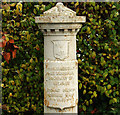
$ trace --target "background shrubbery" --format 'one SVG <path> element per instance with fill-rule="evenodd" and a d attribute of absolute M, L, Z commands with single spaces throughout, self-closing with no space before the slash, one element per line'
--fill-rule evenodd
<path fill-rule="evenodd" d="M 80 3 L 68 2 L 63 4 L 77 12 L 77 15 L 83 15 L 87 18 L 86 22 L 78 33 L 77 36 L 77 50 L 79 66 L 79 74 L 78 78 L 79 86 L 79 114 L 85 114 L 102 113 L 108 115 L 109 113 L 114 114 L 120 113 L 120 64 L 120 17 L 119 13 L 120 9 L 120 2 L 116 3 L 115 2 L 97 3 L 89 2 L 85 3 L 81 2 Z M 41 31 L 39 31 L 38 26 L 35 22 L 35 16 L 38 16 L 55 5 L 56 3 L 39 2 L 33 3 L 8 3 L 2 2 L 2 27 L 3 51 L 2 55 L 3 55 L 1 66 L 2 64 L 2 89 L 3 87 L 2 93 L 3 115 L 7 113 L 17 113 L 15 114 L 28 112 L 36 114 L 43 113 L 43 63 L 44 58 L 43 53 L 44 40 L 43 35 Z"/>

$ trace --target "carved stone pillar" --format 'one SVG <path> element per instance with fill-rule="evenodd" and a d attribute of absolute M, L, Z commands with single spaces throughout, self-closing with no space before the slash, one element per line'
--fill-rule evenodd
<path fill-rule="evenodd" d="M 76 12 L 64 6 L 63 3 L 57 3 L 56 6 L 44 12 L 43 16 L 38 17 L 35 17 L 35 22 L 38 23 L 39 29 L 43 32 L 44 36 L 44 113 L 77 113 L 78 95 L 78 63 L 76 59 L 76 35 L 82 25 L 80 24 L 85 22 L 86 18 L 85 16 L 76 16 Z"/>

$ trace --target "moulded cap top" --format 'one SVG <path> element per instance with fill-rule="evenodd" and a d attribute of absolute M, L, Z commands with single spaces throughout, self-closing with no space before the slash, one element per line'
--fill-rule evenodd
<path fill-rule="evenodd" d="M 35 17 L 35 22 L 38 23 L 78 23 L 82 22 L 81 23 L 86 21 L 86 17 L 84 16 L 76 16 L 76 12 L 75 12 L 72 10 L 64 6 L 63 3 L 59 2 L 58 2 L 55 7 L 52 8 L 48 10 L 43 13 L 43 16 L 39 16 Z"/>

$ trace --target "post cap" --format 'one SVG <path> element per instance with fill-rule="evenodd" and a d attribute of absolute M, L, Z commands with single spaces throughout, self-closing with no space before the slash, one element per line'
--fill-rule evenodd
<path fill-rule="evenodd" d="M 35 22 L 38 23 L 84 23 L 86 21 L 86 17 L 84 16 L 76 16 L 76 12 L 64 6 L 63 3 L 59 2 L 58 2 L 55 7 L 52 8 L 48 10 L 43 13 L 43 16 L 36 16 L 35 18 Z"/>

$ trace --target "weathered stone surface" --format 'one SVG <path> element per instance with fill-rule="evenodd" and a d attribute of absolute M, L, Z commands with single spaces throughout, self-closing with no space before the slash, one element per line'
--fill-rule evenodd
<path fill-rule="evenodd" d="M 46 34 L 44 37 L 44 58 L 45 60 L 58 61 L 62 61 L 75 60 L 76 58 L 76 35 L 74 31 L 74 36 L 66 35 L 67 36 L 61 35 L 63 36 L 59 35 L 55 35 L 57 36 L 53 35 L 47 36 Z"/>
<path fill-rule="evenodd" d="M 63 5 L 63 3 L 57 3 L 56 6 L 47 11 L 42 14 L 44 15 L 39 17 L 39 16 L 35 17 L 35 22 L 39 24 L 38 25 L 39 29 L 43 32 L 44 36 L 44 113 L 77 113 L 78 93 L 78 67 L 76 57 L 76 35 L 79 30 L 84 22 L 86 21 L 86 17 L 84 16 L 76 16 L 76 12 L 75 12 L 68 8 Z"/>
<path fill-rule="evenodd" d="M 72 10 L 64 6 L 63 3 L 57 3 L 55 7 L 52 8 L 47 11 L 46 10 L 43 14 L 43 16 L 39 17 L 35 17 L 36 24 L 37 23 L 84 23 L 86 21 L 86 17 L 84 16 L 76 16 L 76 12 L 75 12 Z"/>
<path fill-rule="evenodd" d="M 78 101 L 78 82 L 77 75 L 78 71 L 77 67 L 78 64 L 76 60 L 72 61 L 45 61 L 44 64 L 45 71 L 44 72 L 44 104 L 49 107 L 52 107 L 62 109 L 70 107 L 73 107 L 77 105 Z"/>

